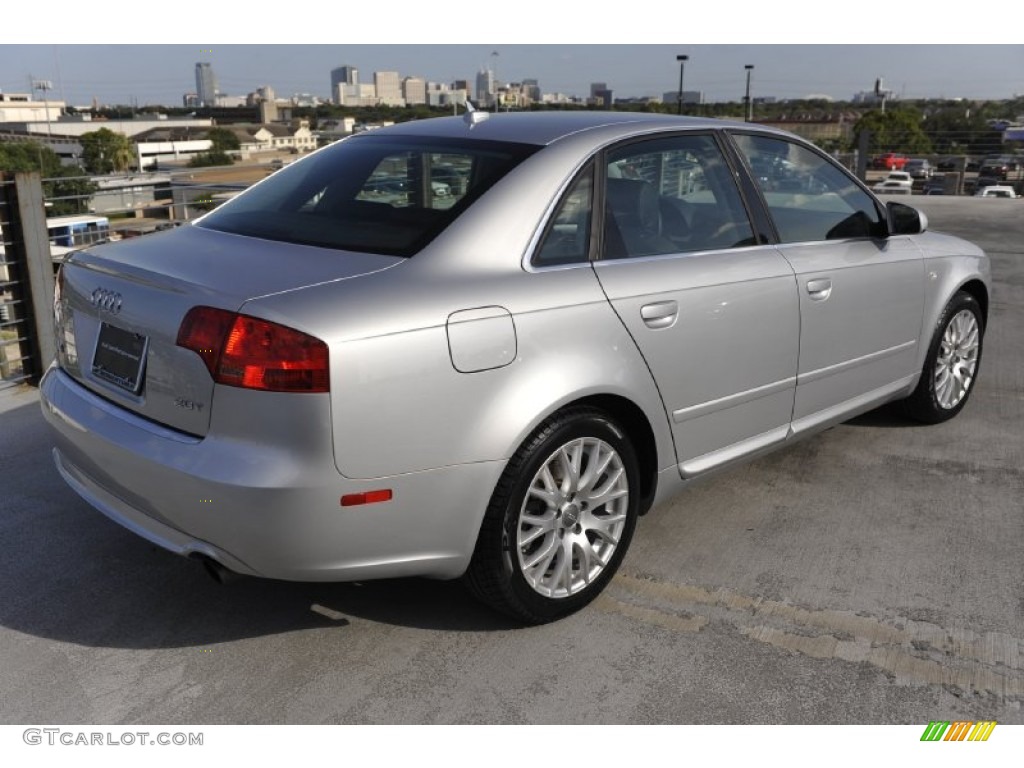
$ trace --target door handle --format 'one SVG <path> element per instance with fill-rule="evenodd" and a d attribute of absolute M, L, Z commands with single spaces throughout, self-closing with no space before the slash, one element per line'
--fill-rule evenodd
<path fill-rule="evenodd" d="M 824 278 L 807 281 L 806 288 L 812 301 L 825 301 L 829 296 L 832 289 L 832 281 L 828 278 Z"/>
<path fill-rule="evenodd" d="M 658 329 L 670 327 L 676 320 L 678 313 L 678 305 L 676 301 L 664 301 L 645 305 L 641 307 L 641 316 L 644 322 L 649 328 Z"/>

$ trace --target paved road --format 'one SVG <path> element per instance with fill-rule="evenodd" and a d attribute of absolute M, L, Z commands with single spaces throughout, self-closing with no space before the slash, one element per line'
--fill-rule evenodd
<path fill-rule="evenodd" d="M 591 723 L 924 723 L 936 719 L 994 719 L 1001 723 L 1024 723 L 1024 557 L 1024 205 L 1018 201 L 915 198 L 938 228 L 980 241 L 992 254 L 997 285 L 981 376 L 972 400 L 959 419 L 937 427 L 913 426 L 890 409 L 874 413 L 706 482 L 643 518 L 621 574 L 590 609 L 552 626 L 518 629 L 474 604 L 457 584 L 409 580 L 358 585 L 290 584 L 251 580 L 218 587 L 197 567 L 150 546 L 93 511 L 62 485 L 49 459 L 49 443 L 32 390 L 0 394 L 0 723 L 403 723 L 436 722 Z"/>

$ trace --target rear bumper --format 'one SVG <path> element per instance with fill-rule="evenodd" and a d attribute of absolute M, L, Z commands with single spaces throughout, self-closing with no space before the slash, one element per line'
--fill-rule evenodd
<path fill-rule="evenodd" d="M 42 411 L 55 432 L 54 461 L 63 478 L 86 501 L 123 526 L 154 543 L 179 555 L 205 555 L 237 572 L 277 579 L 307 581 L 337 581 L 417 575 L 451 579 L 462 574 L 468 565 L 485 508 L 505 462 L 481 462 L 368 480 L 351 480 L 338 474 L 328 439 L 322 452 L 303 445 L 300 451 L 258 440 L 198 438 L 170 430 L 130 413 L 91 393 L 57 368 L 52 366 L 40 384 Z M 341 495 L 389 487 L 394 497 L 387 503 L 340 507 Z"/>

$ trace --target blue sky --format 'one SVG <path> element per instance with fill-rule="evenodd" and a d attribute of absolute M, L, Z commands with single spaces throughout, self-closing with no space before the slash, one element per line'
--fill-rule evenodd
<path fill-rule="evenodd" d="M 501 81 L 537 78 L 543 91 L 586 95 L 591 81 L 605 81 L 618 97 L 657 95 L 678 88 L 677 53 L 687 53 L 686 90 L 702 90 L 710 100 L 740 99 L 745 84 L 744 64 L 754 64 L 753 94 L 791 99 L 816 94 L 845 100 L 883 76 L 886 86 L 907 97 L 1007 98 L 1024 92 L 1024 47 L 1005 24 L 1006 38 L 949 45 L 947 41 L 960 34 L 947 19 L 900 20 L 887 4 L 870 0 L 823 10 L 820 3 L 790 2 L 752 9 L 730 4 L 722 17 L 714 4 L 697 11 L 690 3 L 668 18 L 654 0 L 631 0 L 623 18 L 611 18 L 595 4 L 584 14 L 568 6 L 553 10 L 537 0 L 517 0 L 514 6 L 444 1 L 427 6 L 310 3 L 293 15 L 278 5 L 274 15 L 245 20 L 232 10 L 101 1 L 89 5 L 90 26 L 69 25 L 59 34 L 40 22 L 32 8 L 6 7 L 0 33 L 0 90 L 26 92 L 30 76 L 54 81 L 54 96 L 74 104 L 130 102 L 180 104 L 183 92 L 195 90 L 194 63 L 210 61 L 224 93 L 240 96 L 269 83 L 282 98 L 301 91 L 328 97 L 330 68 L 348 63 L 359 68 L 363 82 L 372 82 L 373 70 L 392 70 L 433 80 L 472 79 L 479 68 L 493 64 Z M 944 44 L 909 45 L 901 42 L 912 27 L 916 38 Z"/>

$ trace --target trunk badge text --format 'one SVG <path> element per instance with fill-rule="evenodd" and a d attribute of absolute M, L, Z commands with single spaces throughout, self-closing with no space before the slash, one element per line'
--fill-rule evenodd
<path fill-rule="evenodd" d="M 97 287 L 90 295 L 89 299 L 91 304 L 100 311 L 104 311 L 115 315 L 120 312 L 122 305 L 122 297 L 120 293 L 110 290 Z"/>

